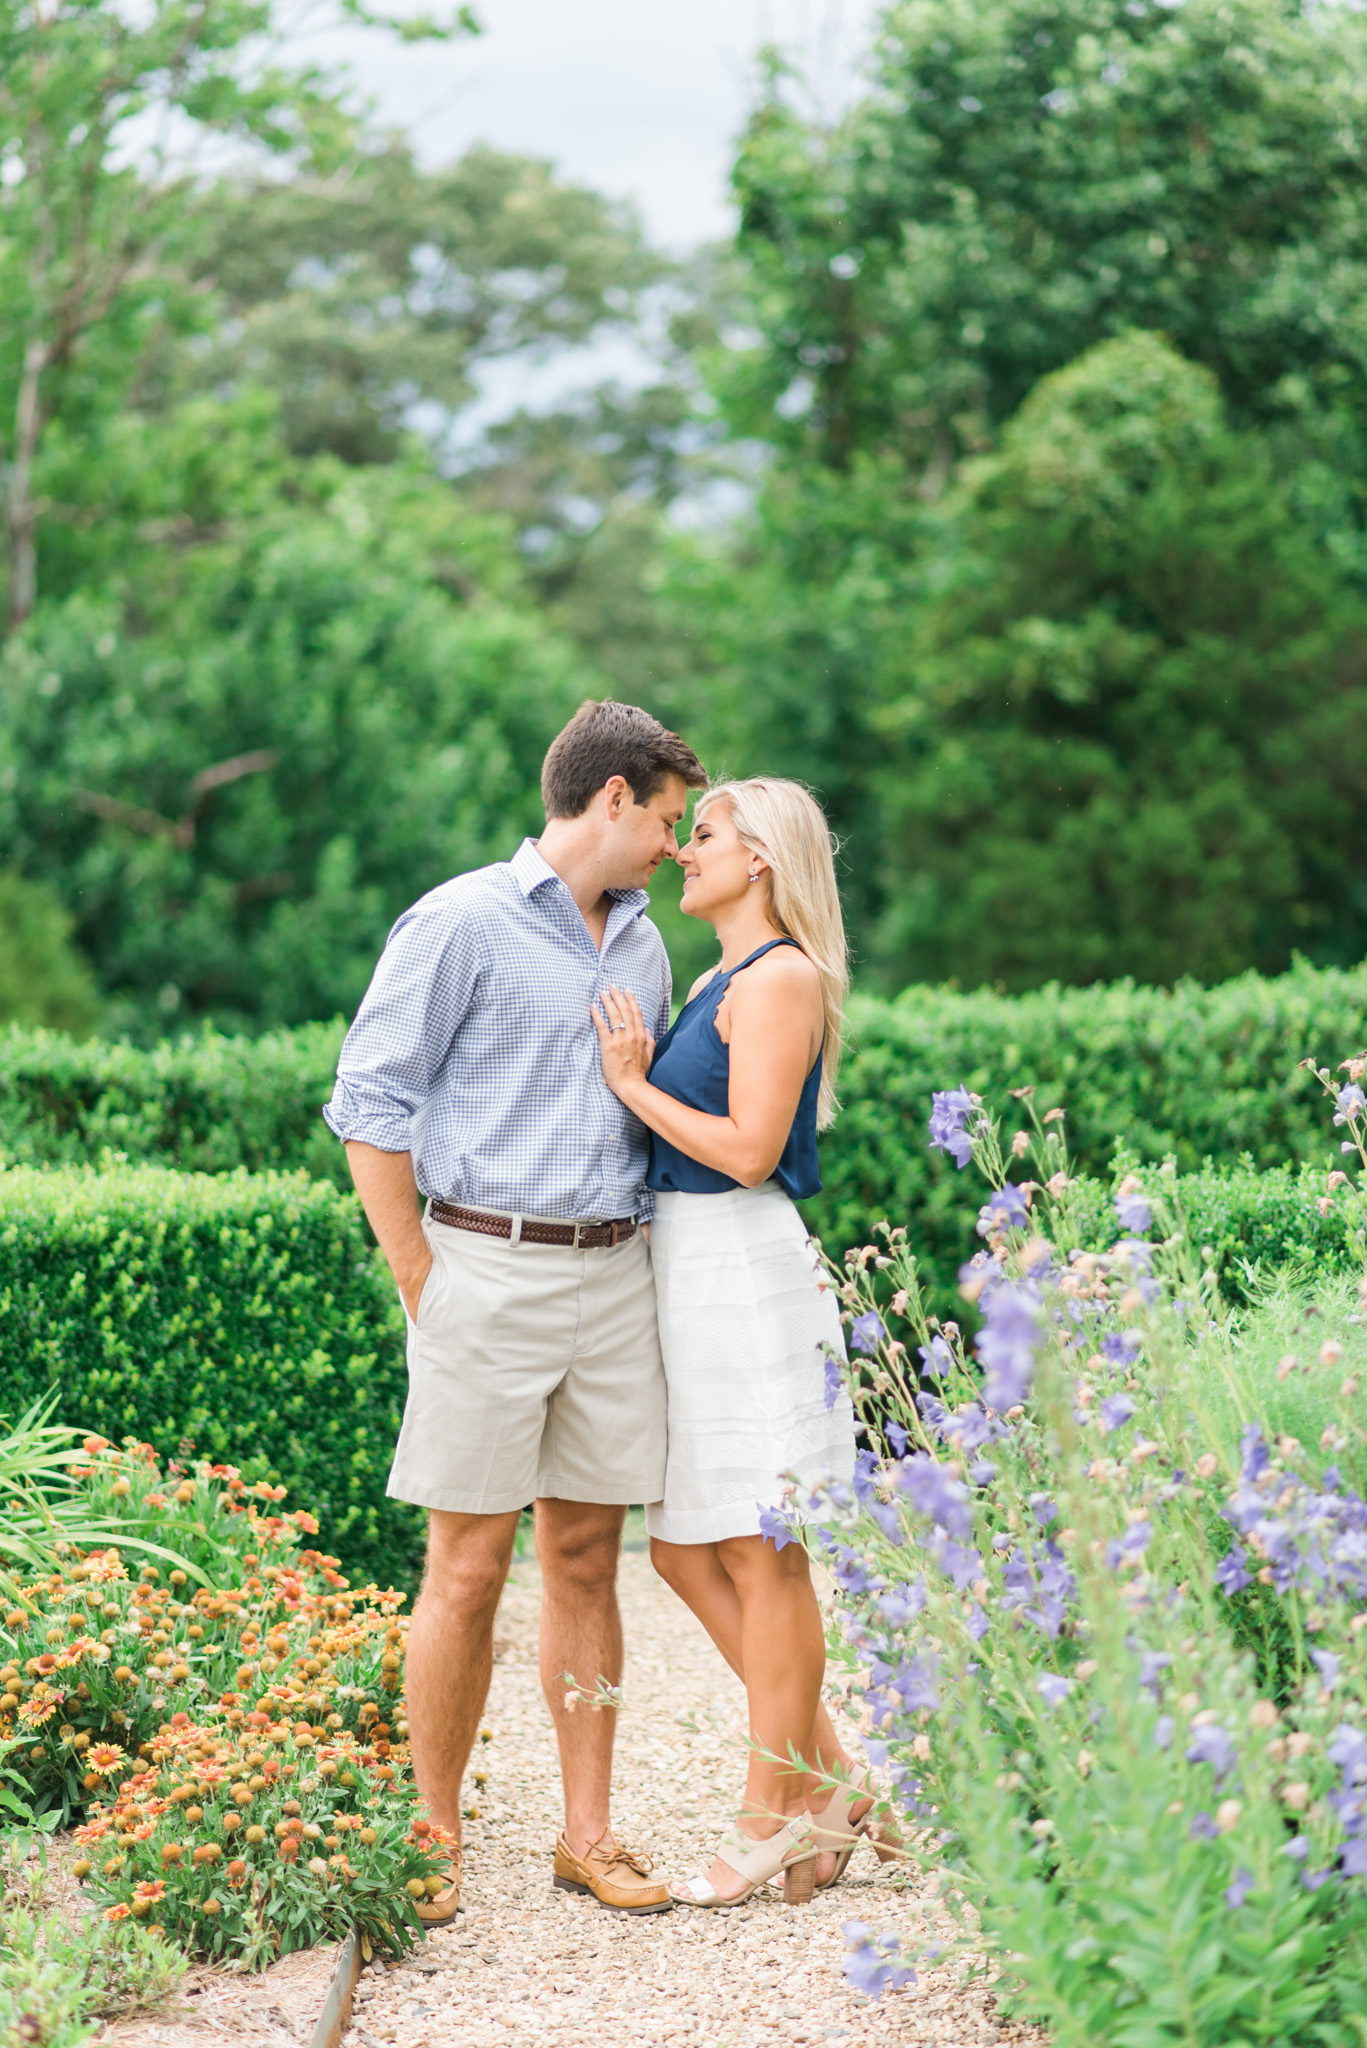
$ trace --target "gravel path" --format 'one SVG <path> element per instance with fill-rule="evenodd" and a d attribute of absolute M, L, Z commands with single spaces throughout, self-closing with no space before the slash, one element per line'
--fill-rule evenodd
<path fill-rule="evenodd" d="M 874 2006 L 850 1989 L 843 1976 L 841 1923 L 852 1917 L 904 1932 L 917 1943 L 949 1930 L 913 1873 L 884 1868 L 861 1846 L 842 1884 L 804 1908 L 787 1908 L 775 1892 L 733 1911 L 626 1918 L 551 1888 L 551 1855 L 561 1813 L 554 1745 L 536 1671 L 537 1569 L 518 1563 L 500 1609 L 496 1668 L 486 1717 L 494 1739 L 477 1751 L 474 1767 L 488 1772 L 477 1821 L 468 1824 L 465 1909 L 450 1929 L 431 1934 L 415 1965 L 370 1967 L 363 1974 L 346 2048 L 543 2043 L 548 2048 L 582 2048 L 586 2039 L 614 2048 L 670 2042 L 736 2048 L 765 2043 L 911 2044 L 966 2048 L 1037 2038 L 997 2021 L 990 1990 L 969 1982 L 964 1961 L 922 1974 L 919 1984 Z M 649 1850 L 670 1877 L 706 1867 L 711 1848 L 738 1806 L 743 1773 L 743 1694 L 690 1614 L 653 1574 L 644 1554 L 623 1557 L 621 1590 L 628 1645 L 625 1711 L 619 1716 L 614 1821 L 621 1840 Z"/>

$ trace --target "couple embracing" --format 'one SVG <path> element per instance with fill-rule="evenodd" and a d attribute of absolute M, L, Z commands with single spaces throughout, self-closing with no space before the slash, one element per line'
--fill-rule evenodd
<path fill-rule="evenodd" d="M 816 1134 L 832 1113 L 848 970 L 829 831 L 815 801 L 795 783 L 765 778 L 711 786 L 693 751 L 642 710 L 609 701 L 586 703 L 552 744 L 542 770 L 546 828 L 505 862 L 445 882 L 398 919 L 345 1044 L 327 1112 L 408 1313 L 408 1397 L 388 1493 L 430 1510 L 426 1568 L 408 1639 L 407 1690 L 414 1772 L 432 1818 L 459 1841 L 461 1785 L 491 1676 L 493 1623 L 523 1507 L 532 1501 L 543 1584 L 540 1672 L 559 1747 L 566 1807 L 553 1881 L 625 1913 L 736 1905 L 770 1881 L 794 1904 L 841 1875 L 874 1802 L 821 1705 L 824 1635 L 804 1547 L 764 1539 L 760 1516 L 782 1500 L 786 1478 L 850 1477 L 855 1430 L 848 1396 L 824 1399 L 825 1348 L 841 1346 L 839 1315 L 793 1201 L 818 1191 Z M 621 1681 L 623 1649 L 614 1582 L 626 1508 L 644 1500 L 653 1566 L 690 1607 L 746 1687 L 751 1751 L 741 1810 L 707 1870 L 669 1885 L 613 1834 L 609 1810 L 614 1711 L 568 1712 L 566 1679 L 589 1695 Z M 667 857 L 684 867 L 683 910 L 716 928 L 721 962 L 697 982 L 671 1028 L 670 964 L 647 911 L 649 879 Z M 460 1908 L 461 1854 L 453 1848 L 446 1888 L 418 1911 L 438 1924 Z M 676 843 L 691 790 L 701 790 L 686 845 Z"/>

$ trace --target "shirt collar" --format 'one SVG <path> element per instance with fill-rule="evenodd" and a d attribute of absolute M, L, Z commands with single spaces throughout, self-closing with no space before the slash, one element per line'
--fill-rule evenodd
<path fill-rule="evenodd" d="M 534 841 L 529 837 L 523 840 L 511 859 L 510 866 L 524 897 L 529 897 L 547 882 L 560 883 L 562 879 L 541 854 Z M 648 892 L 643 889 L 609 889 L 605 893 L 617 904 L 633 915 L 640 915 L 647 909 L 649 902 Z"/>

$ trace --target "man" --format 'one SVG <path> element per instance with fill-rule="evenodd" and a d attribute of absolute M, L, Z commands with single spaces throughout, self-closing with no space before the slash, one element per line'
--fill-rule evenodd
<path fill-rule="evenodd" d="M 505 862 L 445 882 L 398 919 L 343 1049 L 327 1123 L 345 1143 L 353 1179 L 408 1313 L 408 1397 L 388 1493 L 431 1510 L 425 1576 L 408 1637 L 407 1696 L 415 1775 L 432 1817 L 459 1840 L 461 1783 L 491 1676 L 493 1622 L 522 1508 L 532 1500 L 543 1583 L 541 1674 L 559 1745 L 566 1808 L 553 1882 L 628 1913 L 667 1910 L 669 1891 L 612 1836 L 609 1809 L 614 1713 L 565 1711 L 566 1673 L 587 1689 L 621 1680 L 622 1644 L 614 1581 L 626 1506 L 662 1496 L 665 1447 L 664 1385 L 645 1223 L 647 1134 L 605 1086 L 591 1008 L 611 983 L 632 990 L 657 1037 L 668 1027 L 671 971 L 660 935 L 645 916 L 649 878 L 676 851 L 675 828 L 706 773 L 686 744 L 637 707 L 588 701 L 552 744 L 542 769 L 546 830 Z M 418 1912 L 439 1923 L 459 1910 L 460 1851 L 443 1892 Z"/>

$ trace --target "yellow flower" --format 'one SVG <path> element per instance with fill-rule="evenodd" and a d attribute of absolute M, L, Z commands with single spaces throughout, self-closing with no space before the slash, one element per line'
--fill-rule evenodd
<path fill-rule="evenodd" d="M 118 1744 L 102 1743 L 93 1746 L 89 1751 L 86 1759 L 91 1770 L 101 1776 L 109 1775 L 122 1768 L 127 1761 L 126 1753 Z"/>

